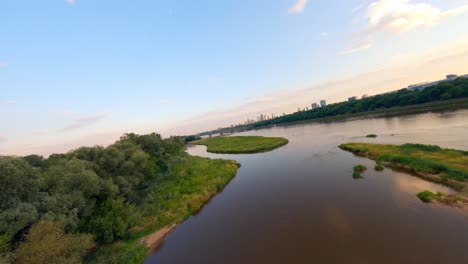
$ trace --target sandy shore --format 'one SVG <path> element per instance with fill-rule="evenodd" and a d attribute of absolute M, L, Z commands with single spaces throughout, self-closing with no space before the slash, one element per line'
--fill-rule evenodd
<path fill-rule="evenodd" d="M 173 225 L 165 227 L 161 229 L 160 229 L 146 237 L 144 237 L 140 242 L 151 250 L 157 249 L 162 243 L 163 242 L 165 237 L 176 228 L 176 224 L 171 224 Z"/>

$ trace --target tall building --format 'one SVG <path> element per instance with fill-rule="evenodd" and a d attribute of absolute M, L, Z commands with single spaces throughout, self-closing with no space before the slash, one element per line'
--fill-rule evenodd
<path fill-rule="evenodd" d="M 317 109 L 319 107 L 317 103 L 312 103 L 311 107 L 313 108 L 311 109 Z"/>
<path fill-rule="evenodd" d="M 320 102 L 320 106 L 323 107 L 327 106 L 326 105 L 326 100 L 321 100 Z"/>

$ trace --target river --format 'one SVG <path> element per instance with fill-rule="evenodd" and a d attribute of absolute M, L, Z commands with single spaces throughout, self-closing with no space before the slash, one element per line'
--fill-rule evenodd
<path fill-rule="evenodd" d="M 386 169 L 380 173 L 373 171 L 373 162 L 338 149 L 338 145 L 345 142 L 410 143 L 436 144 L 445 147 L 468 150 L 468 109 L 454 112 L 432 113 L 321 124 L 305 124 L 246 132 L 239 135 L 281 136 L 289 139 L 290 144 L 268 153 L 243 155 L 223 155 L 207 153 L 205 146 L 193 146 L 188 149 L 189 154 L 213 158 L 234 159 L 242 164 L 237 175 L 229 185 L 209 202 L 198 214 L 191 217 L 174 230 L 159 249 L 148 257 L 145 264 L 202 263 L 370 263 L 468 263 L 468 214 L 457 209 L 431 204 L 424 204 L 415 195 L 422 190 L 453 192 L 446 187 L 428 182 L 407 174 Z M 366 179 L 356 180 L 352 178 L 353 166 L 360 163 L 370 168 L 363 175 Z M 373 133 L 380 136 L 375 139 L 369 139 L 364 136 Z"/>

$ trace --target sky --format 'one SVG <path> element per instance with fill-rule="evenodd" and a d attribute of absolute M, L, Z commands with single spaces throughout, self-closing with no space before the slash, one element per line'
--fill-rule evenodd
<path fill-rule="evenodd" d="M 48 154 L 65 152 L 83 145 L 108 145 L 127 132 L 144 133 L 157 132 L 165 136 L 191 134 L 254 119 L 260 114 L 276 114 L 289 113 L 323 99 L 330 103 L 343 101 L 353 95 L 376 94 L 402 88 L 412 84 L 445 78 L 446 73 L 468 74 L 468 0 L 432 0 L 428 1 L 398 0 L 196 0 L 141 0 L 135 1 L 113 0 L 0 0 L 0 155 Z"/>

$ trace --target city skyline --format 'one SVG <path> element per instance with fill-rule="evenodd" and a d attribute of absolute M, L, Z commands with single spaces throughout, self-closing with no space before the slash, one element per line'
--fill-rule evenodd
<path fill-rule="evenodd" d="M 165 136 L 191 134 L 245 121 L 264 113 L 293 113 L 298 106 L 309 107 L 323 98 L 329 103 L 345 101 L 352 95 L 377 94 L 419 83 L 438 80 L 450 73 L 460 75 L 468 73 L 468 37 L 464 25 L 468 24 L 468 1 L 447 1 L 435 0 L 422 3 L 407 0 L 351 1 L 305 1 L 283 0 L 272 3 L 264 1 L 239 1 L 231 4 L 212 1 L 165 3 L 149 1 L 134 3 L 83 0 L 42 2 L 29 0 L 24 2 L 8 1 L 1 4 L 5 23 L 0 30 L 0 106 L 2 126 L 0 133 L 0 154 L 24 155 L 34 153 L 46 155 L 58 152 L 64 152 L 82 145 L 110 144 L 125 132 L 145 133 L 156 131 Z"/>

